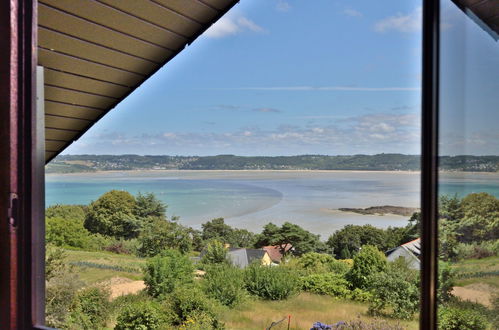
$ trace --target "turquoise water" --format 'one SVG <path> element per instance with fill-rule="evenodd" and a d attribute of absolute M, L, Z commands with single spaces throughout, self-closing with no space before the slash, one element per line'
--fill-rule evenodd
<path fill-rule="evenodd" d="M 200 224 L 216 217 L 224 217 L 229 224 L 258 232 L 265 223 L 272 222 L 279 224 L 285 221 L 291 221 L 325 237 L 346 224 L 364 224 L 369 223 L 379 227 L 402 226 L 407 223 L 407 218 L 398 216 L 366 216 L 334 210 L 343 207 L 365 207 L 377 205 L 396 205 L 412 207 L 419 207 L 419 177 L 418 173 L 396 172 L 317 172 L 265 171 L 161 171 L 156 172 L 111 172 L 94 174 L 68 175 L 46 175 L 46 205 L 63 204 L 87 204 L 105 192 L 114 189 L 126 190 L 134 194 L 141 192 L 152 192 L 168 205 L 168 214 L 180 216 L 181 222 L 199 229 Z M 471 192 L 485 191 L 499 197 L 499 176 L 490 174 L 444 174 L 442 178 L 440 189 L 442 193 L 456 194 L 463 196 Z"/>

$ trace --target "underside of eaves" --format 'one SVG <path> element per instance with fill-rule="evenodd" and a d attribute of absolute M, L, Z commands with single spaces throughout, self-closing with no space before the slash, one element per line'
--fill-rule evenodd
<path fill-rule="evenodd" d="M 85 132 L 153 74 L 185 48 L 238 2 L 238 0 L 45 0 L 39 0 L 38 15 L 38 64 L 44 67 L 46 162 L 51 160 Z"/>

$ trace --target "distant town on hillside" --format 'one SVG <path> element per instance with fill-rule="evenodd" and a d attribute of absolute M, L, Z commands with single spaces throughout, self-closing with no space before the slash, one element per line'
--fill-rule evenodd
<path fill-rule="evenodd" d="M 60 155 L 46 166 L 46 173 L 71 173 L 118 170 L 122 171 L 131 170 L 326 170 L 417 171 L 420 167 L 420 156 L 416 155 L 392 154 L 379 154 L 373 155 L 330 156 L 324 155 L 276 156 L 257 156 L 253 157 L 229 155 L 204 156 L 130 155 Z M 499 156 L 462 156 L 443 156 L 439 158 L 440 169 L 448 171 L 499 172 Z"/>

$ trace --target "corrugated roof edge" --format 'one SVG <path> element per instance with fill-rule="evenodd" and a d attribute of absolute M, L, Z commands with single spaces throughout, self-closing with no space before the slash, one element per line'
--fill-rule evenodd
<path fill-rule="evenodd" d="M 160 66 L 148 75 L 121 98 L 116 101 L 108 110 L 104 112 L 100 115 L 84 130 L 80 132 L 70 141 L 63 146 L 60 151 L 51 156 L 46 160 L 45 165 L 51 161 L 74 142 L 80 138 L 84 134 L 96 123 L 117 106 L 122 101 L 138 88 L 153 75 L 168 63 L 172 59 L 178 55 L 185 47 L 175 52 L 172 57 L 169 58 L 160 64 Z M 186 46 L 190 45 L 209 28 L 231 9 L 233 7 L 241 0 L 234 0 L 223 10 L 219 10 L 218 14 L 213 21 L 208 24 L 205 24 L 199 32 L 195 35 L 187 42 Z"/>

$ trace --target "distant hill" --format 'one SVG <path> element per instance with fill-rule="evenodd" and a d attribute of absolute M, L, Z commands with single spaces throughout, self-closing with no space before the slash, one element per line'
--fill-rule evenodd
<path fill-rule="evenodd" d="M 46 173 L 70 173 L 117 170 L 163 170 L 167 169 L 186 170 L 339 170 L 380 171 L 415 171 L 420 169 L 420 156 L 416 155 L 390 154 L 379 154 L 375 155 L 361 155 L 339 156 L 311 155 L 263 157 L 252 157 L 229 155 L 205 156 L 150 156 L 128 155 L 62 155 L 57 157 L 46 166 Z M 442 156 L 439 160 L 441 169 L 449 171 L 462 171 L 495 172 L 499 171 L 499 156 Z"/>

